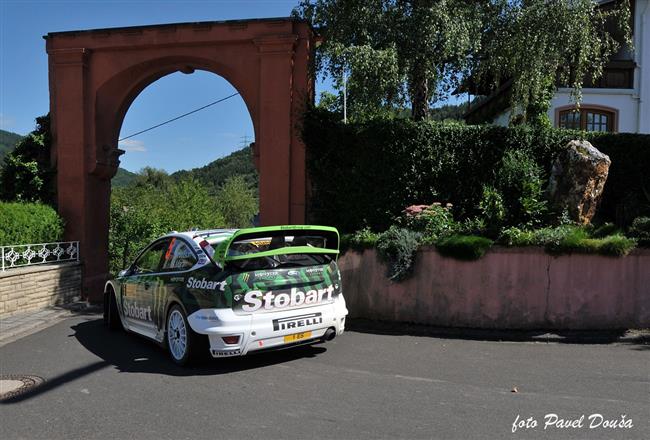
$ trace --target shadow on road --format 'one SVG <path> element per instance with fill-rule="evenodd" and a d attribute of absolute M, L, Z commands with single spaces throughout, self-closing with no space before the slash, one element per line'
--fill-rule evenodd
<path fill-rule="evenodd" d="M 218 375 L 260 368 L 304 358 L 311 358 L 325 352 L 327 348 L 312 345 L 300 346 L 284 350 L 272 351 L 241 357 L 218 359 L 211 359 L 208 355 L 191 367 L 181 367 L 172 362 L 163 348 L 151 341 L 133 334 L 109 331 L 103 324 L 102 319 L 89 319 L 71 327 L 75 334 L 69 336 L 76 338 L 82 346 L 95 355 L 102 359 L 47 380 L 42 384 L 18 395 L 1 400 L 1 404 L 17 403 L 37 396 L 67 383 L 107 367 L 114 367 L 122 373 L 150 373 L 177 376 Z"/>
<path fill-rule="evenodd" d="M 354 318 L 346 320 L 346 330 L 354 332 L 385 335 L 401 335 L 484 341 L 539 342 L 550 342 L 572 344 L 601 344 L 620 343 L 633 345 L 635 349 L 642 350 L 650 349 L 650 330 L 632 331 L 625 329 L 594 331 L 564 330 L 510 330 L 436 327 L 416 324 L 375 321 L 367 319 Z"/>

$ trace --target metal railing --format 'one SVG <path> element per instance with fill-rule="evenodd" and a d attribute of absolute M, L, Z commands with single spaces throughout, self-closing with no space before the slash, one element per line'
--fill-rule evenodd
<path fill-rule="evenodd" d="M 59 242 L 32 244 L 16 245 L 4 246 L 0 247 L 1 270 L 4 271 L 13 268 L 61 262 L 79 261 L 79 241 L 70 241 L 66 242 Z"/>

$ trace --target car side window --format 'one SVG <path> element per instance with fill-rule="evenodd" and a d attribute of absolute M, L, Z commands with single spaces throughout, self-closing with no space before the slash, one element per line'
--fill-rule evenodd
<path fill-rule="evenodd" d="M 169 245 L 169 240 L 161 240 L 150 247 L 137 259 L 133 266 L 134 274 L 143 274 L 159 272 L 159 270 L 162 258 Z"/>
<path fill-rule="evenodd" d="M 180 271 L 189 269 L 195 265 L 198 260 L 193 250 L 184 240 L 177 238 L 172 238 L 172 239 L 165 253 L 162 269 L 164 271 Z"/>

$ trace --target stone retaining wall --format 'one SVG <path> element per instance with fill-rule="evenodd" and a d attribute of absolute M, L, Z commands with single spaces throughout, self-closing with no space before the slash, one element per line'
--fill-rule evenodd
<path fill-rule="evenodd" d="M 26 311 L 41 309 L 48 306 L 68 303 L 81 296 L 81 265 L 76 262 L 67 263 L 40 265 L 11 269 L 0 273 L 0 318 Z"/>
<path fill-rule="evenodd" d="M 425 248 L 418 253 L 412 277 L 400 283 L 393 282 L 385 277 L 386 267 L 379 260 L 375 250 L 367 250 L 362 253 L 349 251 L 339 259 L 345 298 L 352 317 L 453 327 L 512 329 L 583 329 L 650 328 L 650 250 L 636 250 L 628 256 L 619 258 L 580 254 L 554 257 L 537 248 L 494 248 L 478 261 L 467 262 L 441 256 L 432 248 Z"/>

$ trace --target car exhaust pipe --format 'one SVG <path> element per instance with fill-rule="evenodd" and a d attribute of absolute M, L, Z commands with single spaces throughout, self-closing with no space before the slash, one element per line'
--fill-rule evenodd
<path fill-rule="evenodd" d="M 322 338 L 324 342 L 325 341 L 329 341 L 333 340 L 336 336 L 336 331 L 334 328 L 330 327 L 331 328 L 328 328 Z"/>

